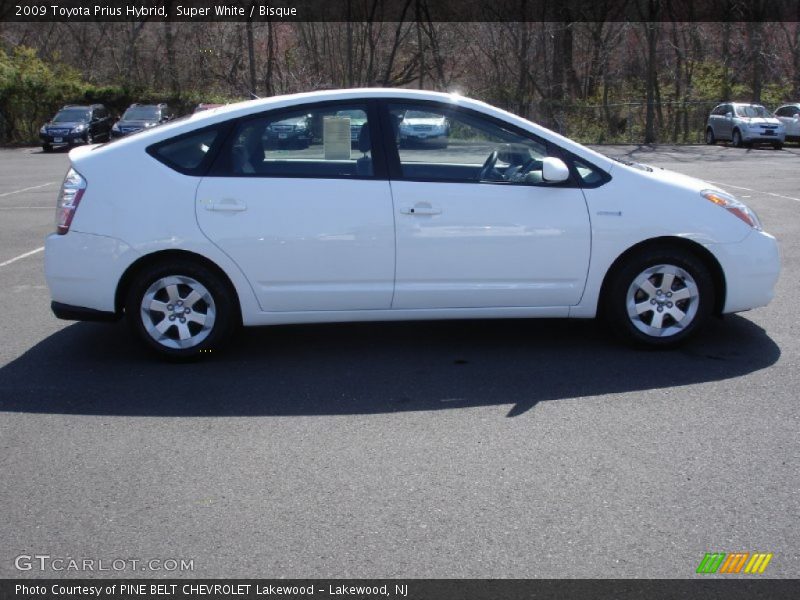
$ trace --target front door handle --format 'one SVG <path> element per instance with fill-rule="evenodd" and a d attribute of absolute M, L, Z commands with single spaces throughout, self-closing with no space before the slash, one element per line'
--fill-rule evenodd
<path fill-rule="evenodd" d="M 413 206 L 409 206 L 401 207 L 400 211 L 402 214 L 415 215 L 436 215 L 441 214 L 442 210 L 427 203 L 420 203 Z"/>
<path fill-rule="evenodd" d="M 223 198 L 221 199 L 216 199 L 206 200 L 202 202 L 206 209 L 212 211 L 219 211 L 238 212 L 245 211 L 247 207 L 246 203 L 240 200 L 232 198 Z"/>

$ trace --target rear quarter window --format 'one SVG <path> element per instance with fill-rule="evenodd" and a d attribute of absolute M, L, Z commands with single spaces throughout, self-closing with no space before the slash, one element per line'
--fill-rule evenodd
<path fill-rule="evenodd" d="M 213 152 L 221 138 L 221 126 L 215 126 L 180 135 L 153 145 L 146 149 L 149 154 L 167 166 L 179 172 L 190 175 L 201 175 L 210 163 Z"/>

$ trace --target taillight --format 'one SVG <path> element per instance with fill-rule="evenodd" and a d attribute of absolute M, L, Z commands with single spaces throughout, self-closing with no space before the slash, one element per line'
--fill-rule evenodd
<path fill-rule="evenodd" d="M 87 182 L 78 172 L 71 168 L 66 175 L 61 188 L 57 202 L 56 221 L 57 233 L 62 235 L 68 232 L 75 213 L 87 186 Z"/>

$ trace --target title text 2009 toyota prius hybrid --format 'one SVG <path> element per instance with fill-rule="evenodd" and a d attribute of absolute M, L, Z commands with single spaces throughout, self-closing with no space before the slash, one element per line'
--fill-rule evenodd
<path fill-rule="evenodd" d="M 741 311 L 768 304 L 780 270 L 777 244 L 746 205 L 711 184 L 663 170 L 617 162 L 508 112 L 460 96 L 409 90 L 359 89 L 284 96 L 219 107 L 105 145 L 75 149 L 58 201 L 57 231 L 46 239 L 46 274 L 56 316 L 68 319 L 127 319 L 139 338 L 164 356 L 189 357 L 221 344 L 237 325 L 379 320 L 509 317 L 607 317 L 618 332 L 641 345 L 671 346 L 691 336 L 711 314 Z M 443 133 L 432 123 L 447 123 Z"/>

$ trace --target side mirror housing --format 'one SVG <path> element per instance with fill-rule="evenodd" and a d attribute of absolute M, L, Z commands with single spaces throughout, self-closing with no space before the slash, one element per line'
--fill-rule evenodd
<path fill-rule="evenodd" d="M 552 183 L 560 183 L 569 180 L 569 170 L 565 163 L 561 159 L 553 157 L 546 157 L 542 159 L 543 166 L 542 173 L 542 177 L 545 182 Z"/>
<path fill-rule="evenodd" d="M 733 117 L 733 113 L 731 112 L 729 112 L 725 114 L 726 119 L 732 119 Z"/>

